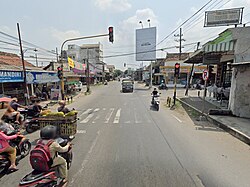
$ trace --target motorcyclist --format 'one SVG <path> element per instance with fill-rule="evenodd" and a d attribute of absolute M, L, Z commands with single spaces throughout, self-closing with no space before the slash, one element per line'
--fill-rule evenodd
<path fill-rule="evenodd" d="M 5 121 L 7 119 L 11 120 L 15 120 L 15 122 L 16 122 L 22 126 L 22 125 L 24 118 L 20 113 L 20 112 L 15 111 L 11 106 L 12 105 L 8 105 L 6 110 L 3 115 L 1 119 Z"/>
<path fill-rule="evenodd" d="M 34 117 L 38 117 L 40 114 L 42 110 L 42 106 L 40 104 L 40 100 L 34 100 L 33 103 L 32 108 L 32 112 Z"/>
<path fill-rule="evenodd" d="M 56 166 L 58 168 L 59 176 L 62 182 L 63 183 L 67 183 L 68 179 L 67 163 L 65 159 L 59 155 L 57 154 L 60 153 L 66 152 L 69 150 L 70 144 L 66 145 L 67 146 L 61 147 L 55 140 L 49 147 L 50 153 L 53 160 L 53 165 L 52 163 L 51 167 L 55 167 Z M 40 137 L 45 144 L 54 139 L 57 137 L 57 130 L 55 126 L 47 126 L 40 130 Z"/>
<path fill-rule="evenodd" d="M 154 88 L 153 92 L 151 93 L 152 97 L 152 105 L 154 101 L 154 97 L 158 96 L 158 93 L 157 88 Z"/>
<path fill-rule="evenodd" d="M 5 132 L 12 128 L 7 126 L 6 125 L 4 122 L 0 121 L 0 130 L 1 128 L 0 135 L 0 153 L 8 153 L 11 164 L 9 168 L 10 171 L 16 171 L 19 169 L 16 166 L 16 149 L 14 147 L 10 146 L 9 141 L 18 137 L 17 136 L 16 134 L 14 135 L 8 136 L 3 132 Z"/>
<path fill-rule="evenodd" d="M 66 102 L 64 100 L 60 100 L 62 101 L 59 101 L 59 106 L 57 110 L 59 111 L 57 112 L 63 112 L 65 114 L 70 112 L 70 111 L 66 106 Z"/>

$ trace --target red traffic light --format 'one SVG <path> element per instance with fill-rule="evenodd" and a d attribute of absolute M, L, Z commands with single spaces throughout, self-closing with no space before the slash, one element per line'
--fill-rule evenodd
<path fill-rule="evenodd" d="M 109 33 L 113 32 L 113 27 L 109 27 Z"/>
<path fill-rule="evenodd" d="M 113 27 L 109 27 L 108 29 L 109 33 L 109 42 L 113 43 L 114 42 L 113 31 Z"/>
<path fill-rule="evenodd" d="M 175 66 L 175 68 L 178 68 L 176 69 L 180 68 L 180 64 L 178 63 L 176 63 Z"/>

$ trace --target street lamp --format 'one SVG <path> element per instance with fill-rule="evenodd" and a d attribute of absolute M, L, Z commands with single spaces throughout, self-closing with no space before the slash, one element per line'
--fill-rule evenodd
<path fill-rule="evenodd" d="M 23 50 L 23 54 L 24 54 L 29 50 L 33 50 L 35 53 L 36 63 L 36 67 L 38 67 L 37 53 L 35 52 L 39 51 L 35 48 L 25 48 L 27 49 Z"/>
<path fill-rule="evenodd" d="M 147 21 L 149 24 L 149 28 L 151 26 L 150 23 L 150 19 L 148 19 Z"/>
<path fill-rule="evenodd" d="M 139 25 L 140 23 L 142 28 L 143 28 L 143 24 L 142 21 L 139 21 Z"/>

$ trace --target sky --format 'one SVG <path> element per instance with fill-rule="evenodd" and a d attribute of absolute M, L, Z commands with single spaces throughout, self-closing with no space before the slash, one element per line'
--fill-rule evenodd
<path fill-rule="evenodd" d="M 104 56 L 135 52 L 135 30 L 141 28 L 139 21 L 142 21 L 144 28 L 149 26 L 147 20 L 150 19 L 150 25 L 157 27 L 157 43 L 167 36 L 183 22 L 191 16 L 205 4 L 210 0 L 180 0 L 176 1 L 160 0 L 75 0 L 68 1 L 64 0 L 1 0 L 0 23 L 0 31 L 16 37 L 17 33 L 16 24 L 20 24 L 22 39 L 37 45 L 45 49 L 50 50 L 60 49 L 62 42 L 66 39 L 74 37 L 102 34 L 108 33 L 108 26 L 114 26 L 114 44 L 108 42 L 108 37 L 88 40 L 84 40 L 68 43 L 80 45 L 90 43 L 103 43 L 103 48 Z M 196 45 L 191 43 L 201 42 L 203 44 L 216 37 L 220 33 L 229 27 L 224 27 L 204 28 L 204 10 L 214 10 L 228 8 L 244 7 L 243 24 L 250 21 L 250 0 L 211 0 L 207 7 L 194 17 L 182 27 L 185 48 L 183 48 L 183 52 L 191 52 L 195 50 Z M 115 65 L 119 69 L 124 69 L 124 63 L 133 68 L 140 66 L 141 62 L 135 62 L 135 55 L 121 57 L 105 58 L 104 62 Z M 166 56 L 166 53 L 174 52 L 178 52 L 176 39 L 173 33 L 163 42 L 156 48 L 173 48 L 162 52 L 157 52 L 157 57 L 162 58 Z M 6 51 L 19 54 L 18 47 L 11 45 L 0 43 L 0 51 Z M 41 51 L 37 51 L 38 58 L 55 58 L 55 55 L 50 55 Z M 0 40 L 17 43 L 16 41 L 0 34 Z M 27 56 L 34 56 L 33 50 L 29 50 L 24 54 Z M 13 50 L 2 49 L 4 48 L 13 48 Z M 250 23 L 246 24 L 250 27 Z M 31 62 L 35 62 L 33 58 Z"/>

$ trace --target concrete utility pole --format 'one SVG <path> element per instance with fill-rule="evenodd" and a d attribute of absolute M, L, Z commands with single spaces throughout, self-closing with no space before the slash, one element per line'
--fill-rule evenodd
<path fill-rule="evenodd" d="M 29 96 L 27 83 L 26 74 L 26 69 L 25 64 L 23 51 L 22 46 L 21 34 L 20 32 L 19 23 L 17 23 L 18 36 L 19 40 L 20 50 L 22 62 L 23 70 L 24 83 L 25 97 L 25 105 L 27 105 Z"/>
<path fill-rule="evenodd" d="M 181 61 L 182 57 L 181 59 L 182 51 L 182 41 L 186 41 L 181 37 L 183 36 L 182 32 L 182 28 L 180 28 L 180 33 L 176 35 L 173 36 L 178 37 L 180 38 L 175 41 L 179 42 L 179 47 L 178 45 L 179 51 L 179 61 Z M 177 83 L 178 76 L 175 76 L 174 79 L 174 84 L 175 82 L 174 89 L 173 101 L 174 100 L 173 106 L 175 106 L 176 99 L 176 95 Z"/>
<path fill-rule="evenodd" d="M 89 50 L 87 47 L 87 92 L 91 91 L 90 90 L 90 73 L 89 70 L 90 72 L 89 65 Z"/>
<path fill-rule="evenodd" d="M 194 74 L 194 64 L 193 62 L 192 66 L 188 80 L 185 93 L 185 96 L 188 96 L 188 93 L 190 85 L 192 82 L 192 81 Z M 199 48 L 200 42 L 198 42 L 197 45 L 196 52 Z"/>

